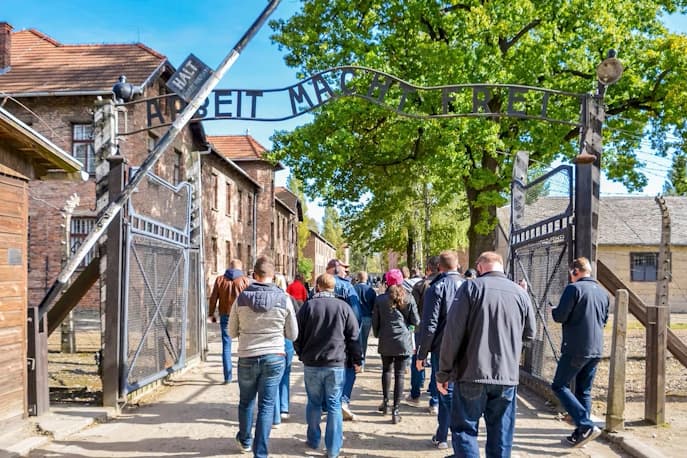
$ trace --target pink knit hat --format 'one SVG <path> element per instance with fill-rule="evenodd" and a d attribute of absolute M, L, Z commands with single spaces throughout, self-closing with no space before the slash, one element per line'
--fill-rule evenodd
<path fill-rule="evenodd" d="M 400 285 L 403 281 L 403 277 L 402 272 L 398 269 L 392 269 L 385 273 L 385 279 L 387 286 Z"/>

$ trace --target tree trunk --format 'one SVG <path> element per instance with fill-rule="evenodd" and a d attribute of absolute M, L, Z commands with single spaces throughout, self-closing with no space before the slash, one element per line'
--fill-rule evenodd
<path fill-rule="evenodd" d="M 415 264 L 415 243 L 414 230 L 408 230 L 408 237 L 406 251 L 406 256 L 407 264 L 408 268 L 412 268 Z"/>

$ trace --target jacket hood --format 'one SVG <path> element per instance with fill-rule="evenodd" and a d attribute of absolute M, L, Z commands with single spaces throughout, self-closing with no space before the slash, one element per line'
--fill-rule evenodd
<path fill-rule="evenodd" d="M 243 274 L 242 270 L 238 269 L 227 269 L 224 274 L 225 277 L 230 280 L 235 280 L 233 279 L 239 278 L 243 276 Z"/>
<path fill-rule="evenodd" d="M 264 313 L 276 307 L 286 307 L 286 301 L 290 300 L 286 293 L 273 283 L 260 283 L 255 281 L 245 289 L 239 297 L 239 305 L 247 306 L 256 313 Z"/>

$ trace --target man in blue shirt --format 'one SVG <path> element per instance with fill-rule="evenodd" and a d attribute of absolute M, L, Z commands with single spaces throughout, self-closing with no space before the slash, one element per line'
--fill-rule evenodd
<path fill-rule="evenodd" d="M 590 419 L 591 409 L 591 391 L 598 363 L 603 353 L 603 329 L 607 321 L 609 308 L 609 296 L 591 276 L 591 265 L 587 258 L 581 257 L 574 260 L 570 272 L 571 283 L 566 287 L 561 297 L 558 307 L 552 309 L 552 318 L 562 324 L 563 337 L 560 357 L 552 385 L 552 389 L 574 421 L 576 428 L 566 439 L 572 446 L 579 447 L 599 436 L 601 432 Z M 574 395 L 568 386 L 573 379 L 576 383 Z"/>

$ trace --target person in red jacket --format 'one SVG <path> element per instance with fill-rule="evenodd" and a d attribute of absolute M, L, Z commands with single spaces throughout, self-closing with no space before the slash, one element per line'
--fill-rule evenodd
<path fill-rule="evenodd" d="M 301 273 L 296 273 L 294 281 L 286 288 L 286 292 L 293 298 L 298 302 L 298 306 L 302 305 L 307 299 L 308 294 L 303 282 L 303 277 Z"/>

